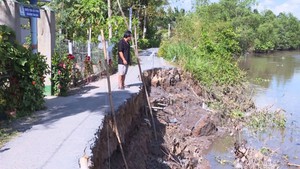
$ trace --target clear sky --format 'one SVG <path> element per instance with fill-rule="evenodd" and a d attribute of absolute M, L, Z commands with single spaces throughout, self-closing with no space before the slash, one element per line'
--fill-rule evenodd
<path fill-rule="evenodd" d="M 300 0 L 259 0 L 257 10 L 258 8 L 260 12 L 261 11 L 265 9 L 271 9 L 276 15 L 280 13 L 280 12 L 291 13 L 299 19 L 300 19 Z"/>
<path fill-rule="evenodd" d="M 300 0 L 257 0 L 258 4 L 258 6 L 254 6 L 253 9 L 255 8 L 261 11 L 268 9 L 272 10 L 277 16 L 280 12 L 291 13 L 299 19 L 300 19 Z M 183 9 L 188 10 L 192 8 L 192 4 L 193 0 L 170 0 L 171 6 L 175 7 L 176 6 L 180 8 L 185 8 Z M 216 2 L 219 0 L 210 0 L 210 2 Z"/>

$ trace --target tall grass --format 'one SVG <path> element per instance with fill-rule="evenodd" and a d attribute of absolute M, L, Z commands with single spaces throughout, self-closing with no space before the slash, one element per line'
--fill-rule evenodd
<path fill-rule="evenodd" d="M 230 85 L 239 83 L 243 78 L 243 74 L 236 64 L 235 56 L 239 55 L 241 50 L 238 41 L 238 35 L 234 33 L 233 28 L 229 23 L 223 22 L 210 22 L 202 19 L 195 14 L 190 14 L 179 20 L 172 38 L 164 40 L 159 51 L 159 55 L 167 59 L 175 62 L 181 66 L 186 70 L 192 73 L 197 80 L 206 86 L 217 85 Z"/>

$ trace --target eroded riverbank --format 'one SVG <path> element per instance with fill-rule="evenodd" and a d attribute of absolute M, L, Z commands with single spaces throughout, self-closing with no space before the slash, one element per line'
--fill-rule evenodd
<path fill-rule="evenodd" d="M 236 135 L 242 127 L 239 120 L 230 118 L 232 110 L 237 109 L 245 111 L 254 109 L 254 105 L 247 95 L 245 88 L 238 89 L 233 87 L 228 87 L 213 93 L 206 90 L 193 80 L 191 75 L 180 70 L 176 69 L 163 70 L 159 69 L 155 69 L 145 72 L 145 75 L 150 93 L 151 97 L 151 106 L 154 113 L 156 129 L 157 129 L 157 141 L 154 137 L 153 125 L 150 117 L 144 94 L 141 92 L 137 95 L 129 100 L 118 110 L 117 117 L 117 121 L 119 129 L 127 163 L 129 168 L 190 168 L 213 168 L 205 156 L 214 141 L 218 138 L 225 136 L 233 137 L 236 142 L 237 147 L 235 152 L 247 150 L 251 150 L 246 148 L 244 143 L 237 139 Z M 92 159 L 95 168 L 124 168 L 124 164 L 114 131 L 115 131 L 112 118 L 108 116 L 105 121 L 102 129 L 98 134 L 98 139 L 93 150 L 94 155 Z M 237 160 L 236 165 L 249 166 L 246 160 L 242 160 L 244 156 L 236 157 Z M 256 152 L 251 154 L 255 158 Z M 249 153 L 246 159 L 249 159 Z"/>

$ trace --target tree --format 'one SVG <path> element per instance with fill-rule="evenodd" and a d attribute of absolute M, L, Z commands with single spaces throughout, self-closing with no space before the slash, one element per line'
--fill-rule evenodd
<path fill-rule="evenodd" d="M 56 12 L 56 24 L 57 28 L 61 34 L 62 34 L 68 39 L 73 40 L 73 37 L 75 31 L 76 33 L 77 26 L 73 19 L 72 20 L 71 13 L 73 12 L 75 3 L 78 1 L 76 0 L 71 1 L 69 0 L 52 0 L 50 4 L 51 8 Z"/>
<path fill-rule="evenodd" d="M 80 40 L 85 40 L 87 36 L 87 31 L 90 27 L 93 29 L 93 33 L 94 41 L 96 41 L 97 37 L 100 33 L 100 29 L 103 28 L 106 22 L 107 14 L 107 10 L 106 3 L 101 0 L 62 0 L 54 0 L 51 2 L 51 6 L 56 12 L 57 28 L 61 30 L 62 34 L 64 34 L 66 38 L 71 40 L 75 39 Z"/>
<path fill-rule="evenodd" d="M 74 7 L 71 13 L 71 17 L 74 21 L 77 29 L 76 28 L 75 35 L 73 36 L 82 37 L 86 37 L 86 31 L 90 28 L 92 29 L 92 33 L 95 41 L 96 40 L 97 40 L 98 35 L 100 35 L 100 30 L 108 27 L 103 26 L 106 24 L 107 12 L 107 8 L 106 4 L 102 1 L 96 0 L 81 0 L 74 4 Z"/>
<path fill-rule="evenodd" d="M 113 40 L 117 34 L 120 34 L 126 30 L 123 25 L 115 25 L 118 24 L 122 24 L 126 25 L 126 22 L 128 22 L 128 12 L 127 12 L 130 7 L 134 8 L 133 16 L 138 19 L 139 23 L 139 31 L 140 37 L 142 33 L 143 27 L 147 27 L 147 33 L 146 38 L 150 38 L 154 37 L 158 27 L 164 24 L 157 22 L 159 17 L 165 14 L 163 10 L 163 5 L 167 5 L 167 0 L 154 0 L 156 1 L 148 0 L 127 0 L 119 1 L 119 6 L 117 1 L 112 1 L 110 5 L 112 9 L 120 9 L 118 10 L 113 10 L 109 19 L 108 20 L 107 6 L 108 0 L 54 0 L 51 3 L 51 7 L 56 11 L 57 21 L 57 28 L 61 30 L 62 33 L 66 38 L 71 40 L 74 39 L 82 40 L 86 38 L 86 31 L 89 27 L 93 28 L 93 37 L 97 37 L 101 28 L 105 30 L 108 26 L 107 23 L 111 24 L 112 29 L 120 28 L 117 33 L 112 30 Z M 124 18 L 122 22 L 117 18 L 121 16 Z M 143 9 L 145 5 L 147 12 L 147 16 Z M 142 22 L 145 18 L 148 22 Z M 121 14 L 123 10 L 125 13 Z M 120 36 L 116 37 L 120 39 Z M 148 25 L 143 25 L 145 23 Z"/>
<path fill-rule="evenodd" d="M 278 32 L 277 31 L 279 41 L 277 42 L 276 47 L 277 49 L 282 50 L 291 49 L 295 49 L 299 48 L 300 44 L 299 40 L 300 26 L 298 19 L 291 14 L 280 13 L 277 18 L 276 24 Z"/>
<path fill-rule="evenodd" d="M 147 32 L 146 36 L 144 37 L 151 39 L 160 39 L 160 35 L 157 35 L 158 29 L 161 26 L 159 21 L 161 17 L 165 14 L 164 7 L 164 5 L 168 4 L 167 0 L 122 0 L 124 1 L 120 1 L 120 5 L 116 2 L 112 4 L 113 8 L 118 10 L 113 11 L 113 15 L 121 15 L 125 18 L 129 18 L 129 13 L 127 12 L 124 13 L 124 15 L 120 12 L 123 11 L 128 11 L 128 10 L 131 6 L 133 10 L 133 17 L 137 19 L 138 21 L 138 29 L 139 37 L 142 37 L 142 32 L 144 27 L 146 28 Z M 144 20 L 145 18 L 148 22 L 143 22 Z M 162 25 L 166 25 L 165 23 Z M 144 11 L 147 10 L 147 12 Z"/>

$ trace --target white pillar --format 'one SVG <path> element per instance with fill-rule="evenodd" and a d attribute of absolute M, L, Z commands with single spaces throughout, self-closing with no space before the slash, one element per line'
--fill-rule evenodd
<path fill-rule="evenodd" d="M 88 49 L 87 53 L 88 51 L 88 57 L 89 55 L 92 59 L 91 52 L 91 31 L 92 31 L 90 26 L 89 31 L 89 36 L 88 45 Z"/>
<path fill-rule="evenodd" d="M 132 7 L 130 7 L 129 10 L 129 31 L 133 30 L 132 29 Z"/>
<path fill-rule="evenodd" d="M 68 51 L 69 54 L 73 54 L 73 45 L 72 41 L 68 40 L 68 49 L 69 53 Z"/>
<path fill-rule="evenodd" d="M 146 14 L 147 14 L 146 10 L 147 12 L 146 7 L 144 7 L 144 11 L 145 9 L 144 14 L 144 19 L 143 32 L 143 39 L 145 39 L 146 31 Z"/>
<path fill-rule="evenodd" d="M 49 10 L 45 10 L 41 9 L 40 12 L 40 19 L 39 17 L 37 24 L 38 34 L 38 50 L 42 55 L 46 56 L 48 65 L 51 69 L 51 58 L 54 53 L 56 33 L 55 26 L 56 22 L 55 21 L 55 15 L 53 11 Z M 45 86 L 47 91 L 50 87 L 51 89 L 51 82 L 50 77 L 51 79 L 51 74 L 47 74 L 45 80 Z"/>
<path fill-rule="evenodd" d="M 21 44 L 21 25 L 20 18 L 19 3 L 12 1 L 2 1 L 0 0 L 0 23 L 1 25 L 5 25 L 11 28 L 15 31 L 16 36 L 16 40 Z"/>

